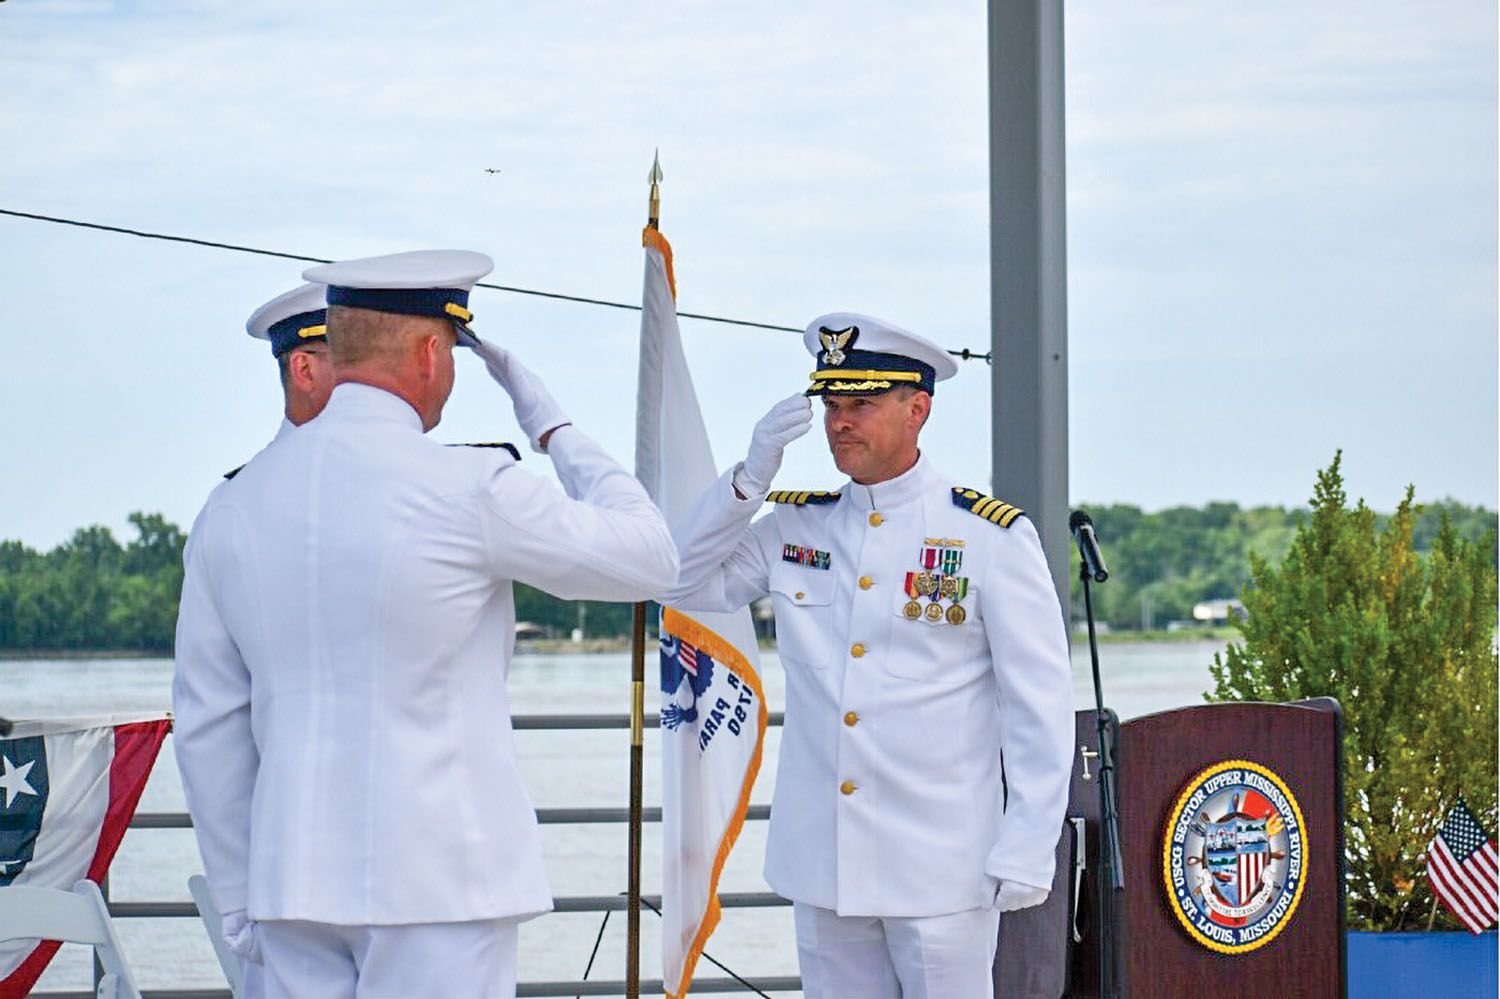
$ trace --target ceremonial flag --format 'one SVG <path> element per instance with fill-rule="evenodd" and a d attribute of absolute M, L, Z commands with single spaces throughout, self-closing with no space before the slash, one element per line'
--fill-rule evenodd
<path fill-rule="evenodd" d="M 101 882 L 126 830 L 171 723 L 166 713 L 152 715 L 18 722 L 0 743 L 0 891 L 12 884 L 69 890 L 81 878 Z M 59 947 L 59 943 L 25 939 L 0 942 L 0 997 L 26 996 Z"/>
<path fill-rule="evenodd" d="M 1497 899 L 1497 852 L 1495 842 L 1485 834 L 1477 819 L 1460 799 L 1450 811 L 1428 848 L 1428 874 L 1435 892 L 1449 910 L 1476 936 L 1497 920 L 1500 903 Z"/>
<path fill-rule="evenodd" d="M 720 917 L 716 888 L 725 860 L 741 829 L 760 762 L 766 717 L 754 630 L 748 607 L 732 614 L 686 613 L 665 607 L 661 621 L 663 844 L 663 980 L 667 996 L 686 995 L 697 959 Z M 645 259 L 636 453 L 637 475 L 671 524 L 718 478 L 705 427 L 683 351 L 675 310 L 675 289 L 670 245 L 655 227 L 648 227 L 644 233 Z"/>

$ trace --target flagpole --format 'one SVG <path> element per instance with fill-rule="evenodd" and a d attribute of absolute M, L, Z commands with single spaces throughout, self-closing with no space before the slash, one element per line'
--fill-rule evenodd
<path fill-rule="evenodd" d="M 626 976 L 626 999 L 638 999 L 640 975 L 640 931 L 642 834 L 644 682 L 646 619 L 646 604 L 641 602 L 634 605 L 632 644 L 632 684 L 627 919 Z M 649 180 L 648 228 L 657 230 L 659 222 L 659 183 L 663 177 L 658 156 L 654 158 Z"/>
<path fill-rule="evenodd" d="M 629 830 L 626 974 L 626 996 L 630 999 L 638 999 L 640 975 L 640 938 L 643 758 L 644 668 L 646 604 L 641 602 L 634 604 L 633 614 Z"/>

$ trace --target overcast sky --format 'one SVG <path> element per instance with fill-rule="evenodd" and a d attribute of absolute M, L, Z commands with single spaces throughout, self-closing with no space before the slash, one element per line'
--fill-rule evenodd
<path fill-rule="evenodd" d="M 879 314 L 951 347 L 989 347 L 986 6 L 967 2 L 549 3 L 10 0 L 0 4 L 0 207 L 335 259 L 430 246 L 474 248 L 495 257 L 494 283 L 638 303 L 647 170 L 661 148 L 663 229 L 675 246 L 681 309 L 792 326 L 837 309 Z M 1351 494 L 1389 511 L 1410 481 L 1420 498 L 1497 505 L 1496 6 L 1487 0 L 1392 4 L 1269 0 L 1251 5 L 1136 2 L 1066 5 L 1071 482 L 1074 503 L 1299 505 L 1339 447 Z M 48 549 L 87 523 L 124 528 L 130 510 L 159 511 L 186 527 L 221 473 L 245 461 L 275 433 L 281 400 L 268 347 L 243 333 L 250 311 L 300 280 L 298 263 L 0 217 L 0 407 L 0 536 Z M 543 377 L 576 422 L 630 464 L 638 313 L 481 290 L 472 299 L 478 331 L 510 345 Z M 721 466 L 741 457 L 755 418 L 804 383 L 811 362 L 794 335 L 685 320 L 684 336 Z M 989 488 L 989 372 L 970 361 L 940 389 L 923 448 L 953 476 Z M 450 441 L 518 438 L 508 404 L 471 357 L 436 437 Z M 777 485 L 827 489 L 840 483 L 819 435 L 792 447 Z"/>

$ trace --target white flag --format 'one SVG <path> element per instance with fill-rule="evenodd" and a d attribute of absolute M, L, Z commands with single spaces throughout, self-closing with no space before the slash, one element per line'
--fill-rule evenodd
<path fill-rule="evenodd" d="M 697 959 L 720 917 L 716 888 L 725 861 L 741 829 L 760 762 L 767 713 L 760 678 L 755 634 L 748 607 L 731 614 L 686 613 L 665 607 L 660 625 L 663 820 L 663 982 L 668 997 L 687 994 Z M 637 476 L 672 524 L 718 476 L 683 350 L 677 320 L 670 244 L 655 228 L 645 229 L 645 264 L 636 453 Z"/>

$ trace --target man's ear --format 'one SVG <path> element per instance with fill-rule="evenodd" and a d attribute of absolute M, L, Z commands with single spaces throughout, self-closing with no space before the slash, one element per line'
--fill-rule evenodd
<path fill-rule="evenodd" d="M 312 363 L 306 351 L 294 350 L 288 359 L 289 379 L 300 388 L 306 389 L 311 387 L 312 380 L 311 369 Z"/>
<path fill-rule="evenodd" d="M 923 391 L 916 391 L 911 398 L 912 405 L 911 414 L 916 427 L 919 430 L 925 423 L 930 413 L 932 401 L 930 394 Z"/>
<path fill-rule="evenodd" d="M 418 343 L 418 352 L 419 370 L 424 378 L 430 378 L 434 376 L 438 365 L 438 357 L 441 347 L 442 337 L 435 332 L 422 337 Z"/>

